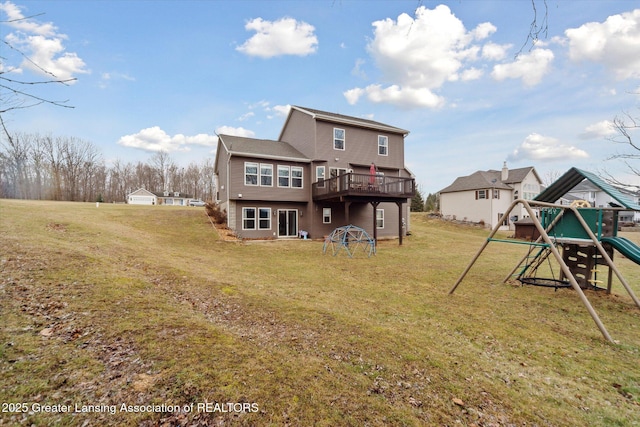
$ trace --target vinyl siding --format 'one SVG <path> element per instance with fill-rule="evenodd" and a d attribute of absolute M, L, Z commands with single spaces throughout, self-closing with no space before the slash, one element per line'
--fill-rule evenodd
<path fill-rule="evenodd" d="M 233 155 L 227 167 L 229 155 L 219 144 L 218 149 L 217 167 L 219 182 L 219 197 L 222 207 L 228 207 L 229 227 L 235 230 L 244 238 L 278 238 L 278 209 L 298 209 L 298 230 L 308 231 L 311 238 L 318 239 L 329 234 L 337 227 L 346 225 L 345 203 L 312 203 L 312 185 L 316 180 L 316 166 L 325 166 L 325 177 L 330 178 L 330 168 L 352 169 L 356 173 L 369 173 L 369 164 L 374 161 L 379 171 L 389 176 L 411 177 L 404 167 L 404 136 L 398 133 L 386 132 L 345 124 L 335 124 L 329 121 L 317 120 L 307 114 L 294 109 L 289 116 L 278 140 L 288 143 L 313 162 L 309 163 Z M 271 230 L 243 230 L 243 207 L 259 208 L 263 207 L 272 209 Z M 273 165 L 273 186 L 266 186 L 245 184 L 245 162 Z M 351 203 L 349 210 L 349 223 L 362 227 L 373 236 L 374 213 L 370 203 Z M 377 208 L 385 210 L 385 228 L 377 230 L 378 238 L 396 238 L 400 219 L 396 203 L 381 203 Z M 303 189 L 278 187 L 278 165 L 303 167 Z M 345 150 L 333 150 L 333 128 L 345 129 Z M 388 156 L 378 156 L 378 134 L 388 137 Z M 331 224 L 323 224 L 323 207 L 329 207 L 333 210 Z M 402 216 L 408 222 L 409 200 L 403 206 Z"/>
<path fill-rule="evenodd" d="M 284 128 L 280 139 L 288 143 L 310 159 L 317 159 L 322 158 L 317 154 L 316 145 L 316 127 L 315 120 L 309 115 L 296 110 L 292 110 L 291 115 Z"/>
<path fill-rule="evenodd" d="M 244 239 L 273 239 L 278 238 L 278 218 L 278 210 L 297 210 L 297 230 L 310 230 L 307 203 L 292 203 L 250 200 L 238 200 L 234 202 L 233 219 L 231 228 Z M 259 208 L 269 208 L 271 211 L 271 221 L 269 229 L 259 229 L 258 224 L 259 218 L 256 218 L 256 229 L 243 229 L 243 208 L 256 208 L 256 216 Z"/>
<path fill-rule="evenodd" d="M 372 161 L 380 168 L 396 169 L 404 169 L 404 141 L 403 136 L 397 134 L 385 133 L 374 130 L 336 124 L 329 122 L 317 121 L 317 140 L 316 159 L 327 159 L 331 167 L 353 168 L 353 164 L 362 165 L 369 165 Z M 345 150 L 337 150 L 333 148 L 333 142 L 334 128 L 345 129 Z M 378 156 L 378 135 L 388 136 L 388 156 Z"/>
<path fill-rule="evenodd" d="M 307 163 L 292 162 L 236 156 L 232 156 L 230 164 L 230 183 L 229 195 L 230 199 L 235 200 L 241 199 L 246 200 L 283 201 L 307 202 L 310 197 L 310 191 L 311 179 L 309 167 Z M 261 164 L 269 164 L 273 166 L 273 186 L 249 185 L 245 185 L 245 162 Z M 303 168 L 303 188 L 287 188 L 277 187 L 278 165 L 291 167 L 291 166 Z"/>

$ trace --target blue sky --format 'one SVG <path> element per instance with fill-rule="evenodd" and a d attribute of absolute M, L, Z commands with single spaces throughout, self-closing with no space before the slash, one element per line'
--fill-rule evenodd
<path fill-rule="evenodd" d="M 597 172 L 606 170 L 629 182 L 639 183 L 620 162 L 605 160 L 625 148 L 608 140 L 612 135 L 611 121 L 625 112 L 640 117 L 640 5 L 634 1 L 548 1 L 548 30 L 535 45 L 525 44 L 534 13 L 530 0 L 382 1 L 319 0 L 299 1 L 0 1 L 0 35 L 60 78 L 78 78 L 73 84 L 38 86 L 38 95 L 56 100 L 68 100 L 73 109 L 45 105 L 13 111 L 3 118 L 11 131 L 78 137 L 99 145 L 105 161 L 147 161 L 157 149 L 168 151 L 175 162 L 184 165 L 215 156 L 215 132 L 277 140 L 290 104 L 376 120 L 411 131 L 405 145 L 406 162 L 424 193 L 439 191 L 458 177 L 480 170 L 500 169 L 505 160 L 511 168 L 534 166 L 542 177 L 560 174 L 574 166 Z M 25 79 L 38 80 L 38 72 L 3 47 L 3 73 Z M 544 1 L 535 0 L 539 25 L 544 23 Z M 5 22 L 40 14 L 30 19 Z"/>

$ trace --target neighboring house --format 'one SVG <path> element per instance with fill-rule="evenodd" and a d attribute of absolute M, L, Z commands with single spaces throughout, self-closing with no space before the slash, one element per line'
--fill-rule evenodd
<path fill-rule="evenodd" d="M 141 188 L 131 193 L 127 197 L 127 204 L 144 205 L 157 205 L 158 201 L 157 196 L 153 193 L 143 188 Z"/>
<path fill-rule="evenodd" d="M 142 188 L 130 193 L 127 197 L 127 204 L 146 205 L 157 205 L 180 206 L 188 206 L 190 201 L 194 199 L 190 195 L 182 193 L 165 191 L 163 192 L 151 192 L 143 188 Z"/>
<path fill-rule="evenodd" d="M 415 181 L 404 165 L 404 139 L 408 131 L 374 121 L 293 106 L 290 111 L 277 141 L 226 135 L 219 135 L 215 164 L 215 171 L 218 184 L 217 201 L 227 212 L 228 226 L 244 238 L 284 238 L 297 237 L 304 231 L 312 238 L 321 238 L 337 227 L 352 224 L 363 228 L 375 238 L 402 236 L 408 231 L 409 221 L 408 202 L 415 194 Z"/>
<path fill-rule="evenodd" d="M 640 211 L 623 211 L 619 213 L 619 221 L 624 222 L 631 222 L 640 223 Z M 620 189 L 621 193 L 626 196 L 640 206 L 640 192 L 636 192 Z"/>
<path fill-rule="evenodd" d="M 159 205 L 176 206 L 188 206 L 189 201 L 193 199 L 192 196 L 184 193 L 176 192 L 165 191 L 163 192 L 158 192 L 154 193 L 157 197 Z"/>
<path fill-rule="evenodd" d="M 450 185 L 440 191 L 440 210 L 443 218 L 480 223 L 484 223 L 486 227 L 493 228 L 515 199 L 531 200 L 541 192 L 542 182 L 534 167 L 528 167 L 509 170 L 505 162 L 501 170 L 478 171 L 470 175 L 458 178 Z M 504 229 L 509 229 L 512 223 L 529 216 L 523 206 L 518 205 L 507 220 L 502 225 Z"/>

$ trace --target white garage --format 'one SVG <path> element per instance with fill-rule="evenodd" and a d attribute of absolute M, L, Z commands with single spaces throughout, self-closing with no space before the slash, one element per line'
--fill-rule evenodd
<path fill-rule="evenodd" d="M 158 201 L 156 195 L 152 193 L 145 189 L 141 188 L 131 193 L 127 196 L 127 204 L 146 205 L 157 205 Z"/>

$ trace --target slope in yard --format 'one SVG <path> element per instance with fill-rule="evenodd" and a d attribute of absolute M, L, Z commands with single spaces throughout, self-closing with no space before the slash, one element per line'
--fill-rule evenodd
<path fill-rule="evenodd" d="M 411 234 L 400 247 L 396 241 L 380 242 L 377 254 L 371 258 L 322 255 L 323 242 L 298 240 L 239 244 L 222 242 L 201 209 L 185 208 L 0 200 L 0 294 L 2 323 L 0 331 L 0 425 L 371 425 L 447 425 L 634 426 L 640 419 L 640 311 L 616 281 L 613 294 L 587 292 L 587 296 L 617 344 L 606 343 L 574 291 L 500 284 L 527 247 L 492 243 L 453 296 L 446 294 L 489 232 L 457 226 L 413 214 Z M 636 293 L 640 294 L 638 266 L 616 253 L 615 260 Z"/>

